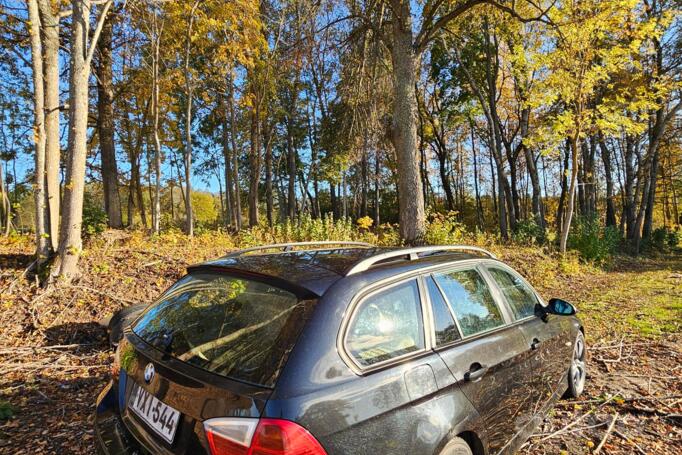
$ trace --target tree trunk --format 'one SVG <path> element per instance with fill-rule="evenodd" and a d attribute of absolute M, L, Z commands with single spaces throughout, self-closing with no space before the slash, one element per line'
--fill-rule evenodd
<path fill-rule="evenodd" d="M 161 38 L 157 20 L 156 11 L 153 18 L 153 22 L 155 34 L 152 44 L 153 48 L 152 71 L 152 101 L 153 133 L 155 158 L 154 162 L 155 184 L 153 199 L 152 217 L 153 225 L 153 230 L 156 234 L 160 233 L 161 205 L 160 206 L 161 188 L 161 166 L 162 162 L 161 151 L 161 144 L 159 130 L 159 118 L 160 114 L 159 99 L 160 95 L 159 82 L 160 48 L 160 42 Z"/>
<path fill-rule="evenodd" d="M 556 230 L 559 235 L 561 234 L 564 215 L 565 203 L 568 186 L 568 182 L 567 173 L 570 160 L 570 145 L 568 141 L 566 141 L 565 152 L 560 174 L 561 176 L 561 190 L 557 208 L 556 221 Z"/>
<path fill-rule="evenodd" d="M 249 219 L 249 225 L 253 227 L 257 225 L 259 216 L 258 203 L 259 199 L 258 195 L 260 176 L 261 159 L 260 154 L 260 132 L 259 111 L 257 103 L 252 107 L 250 115 L 251 117 L 251 147 L 249 159 L 250 168 L 249 177 L 249 192 L 248 197 Z"/>
<path fill-rule="evenodd" d="M 6 238 L 9 235 L 11 227 L 11 205 L 8 196 L 8 192 L 5 184 L 4 177 L 4 171 L 1 161 L 0 163 L 0 228 Z"/>
<path fill-rule="evenodd" d="M 272 174 L 273 158 L 272 148 L 273 148 L 272 128 L 267 125 L 264 132 L 265 146 L 265 181 L 266 203 L 266 215 L 269 227 L 274 224 L 274 219 L 273 212 L 274 208 L 273 193 L 273 178 Z"/>
<path fill-rule="evenodd" d="M 479 181 L 477 152 L 476 147 L 474 130 L 473 123 L 470 123 L 471 143 L 473 157 L 474 181 L 475 196 L 476 214 L 477 225 L 478 229 L 482 231 L 484 227 L 483 208 L 482 206 L 479 188 Z"/>
<path fill-rule="evenodd" d="M 379 186 L 380 188 L 381 165 L 380 154 L 377 148 L 375 155 L 374 183 L 374 224 L 375 228 L 379 227 L 381 219 L 380 214 L 380 193 Z"/>
<path fill-rule="evenodd" d="M 600 137 L 599 143 L 601 151 L 602 159 L 604 166 L 606 189 L 606 210 L 605 225 L 615 227 L 616 225 L 616 219 L 614 203 L 614 187 L 612 171 L 612 167 L 610 151 L 603 137 Z"/>
<path fill-rule="evenodd" d="M 635 208 L 634 187 L 635 183 L 634 156 L 634 148 L 635 146 L 632 138 L 628 135 L 626 138 L 625 155 L 624 159 L 625 163 L 625 182 L 624 195 L 625 199 L 624 210 L 624 215 L 626 226 L 626 236 L 629 240 L 634 238 L 635 222 L 636 217 L 635 212 Z"/>
<path fill-rule="evenodd" d="M 58 13 L 52 9 L 52 3 L 48 0 L 38 0 L 38 5 L 42 27 L 44 64 L 43 69 L 44 78 L 45 112 L 45 158 L 46 194 L 49 232 L 49 245 L 51 252 L 57 252 L 59 239 L 60 208 L 61 202 L 59 171 L 61 155 L 60 146 L 60 116 L 59 107 L 60 99 L 59 48 L 60 42 Z"/>
<path fill-rule="evenodd" d="M 228 102 L 230 113 L 230 126 L 231 132 L 230 136 L 232 147 L 232 156 L 233 164 L 232 169 L 233 173 L 234 193 L 234 222 L 237 232 L 242 228 L 242 220 L 241 197 L 239 177 L 239 150 L 237 146 L 237 131 L 236 118 L 234 104 L 234 80 L 230 71 L 228 79 Z"/>
<path fill-rule="evenodd" d="M 293 220 L 296 214 L 296 203 L 295 184 L 297 164 L 296 161 L 296 151 L 293 143 L 292 120 L 293 119 L 289 118 L 286 121 L 286 129 L 287 163 L 288 183 L 287 190 L 288 188 L 287 197 L 287 215 L 288 219 Z"/>
<path fill-rule="evenodd" d="M 567 241 L 570 229 L 574 208 L 578 169 L 578 139 L 579 135 L 577 134 L 571 138 L 571 166 L 572 164 L 570 183 L 568 193 L 568 201 L 566 209 L 566 213 L 563 221 L 560 239 L 560 252 L 565 253 L 566 251 Z"/>
<path fill-rule="evenodd" d="M 43 68 L 43 61 L 41 37 L 40 30 L 41 24 L 36 0 L 28 0 L 29 23 L 29 33 L 31 45 L 31 53 L 34 99 L 34 113 L 33 136 L 35 147 L 34 164 L 35 162 L 34 179 L 35 218 L 35 232 L 36 254 L 39 264 L 48 259 L 50 252 L 49 243 L 47 237 L 49 229 L 47 225 L 48 220 L 47 211 L 45 180 L 45 132 Z"/>
<path fill-rule="evenodd" d="M 191 48 L 191 41 L 195 16 L 195 12 L 201 0 L 195 0 L 189 15 L 187 33 L 185 39 L 184 62 L 184 79 L 186 100 L 185 111 L 185 141 L 184 160 L 185 182 L 185 233 L 192 238 L 194 229 L 194 222 L 192 202 L 192 184 L 191 180 L 193 151 L 192 134 L 193 99 L 194 87 L 190 66 Z"/>
<path fill-rule="evenodd" d="M 102 176 L 105 211 L 107 215 L 109 228 L 122 228 L 121 208 L 118 187 L 118 173 L 114 137 L 113 81 L 112 58 L 113 21 L 114 17 L 111 12 L 105 20 L 100 38 L 97 44 L 99 55 L 99 60 L 97 68 L 97 109 L 98 113 L 97 126 L 100 144 Z"/>
<path fill-rule="evenodd" d="M 224 170 L 225 174 L 226 213 L 225 220 L 225 227 L 229 229 L 232 225 L 236 227 L 233 186 L 233 178 L 231 166 L 231 156 L 232 152 L 230 149 L 229 115 L 230 109 L 226 99 L 221 97 L 224 109 L 222 131 L 222 136 L 223 156 L 225 164 Z"/>
<path fill-rule="evenodd" d="M 336 192 L 336 183 L 332 181 L 329 181 L 330 193 L 330 200 L 332 212 L 333 219 L 338 220 L 339 218 L 339 213 L 338 200 Z"/>
<path fill-rule="evenodd" d="M 90 1 L 72 0 L 72 13 L 70 59 L 68 156 L 66 166 L 66 182 L 64 194 L 64 203 L 61 221 L 59 249 L 59 258 L 53 266 L 60 268 L 58 273 L 66 282 L 78 275 L 78 262 L 82 247 L 81 230 L 84 192 L 85 169 L 87 150 L 88 87 L 92 57 L 101 29 L 103 20 L 112 2 L 105 3 L 88 49 L 87 40 L 89 35 L 90 9 L 91 5 Z"/>
<path fill-rule="evenodd" d="M 391 52 L 393 68 L 393 113 L 391 137 L 396 154 L 398 171 L 398 190 L 400 234 L 407 244 L 417 244 L 422 242 L 425 234 L 425 220 L 424 199 L 420 177 L 417 141 L 417 102 L 415 90 L 419 57 L 413 43 L 412 19 L 410 2 L 406 0 L 393 0 L 392 48 Z"/>

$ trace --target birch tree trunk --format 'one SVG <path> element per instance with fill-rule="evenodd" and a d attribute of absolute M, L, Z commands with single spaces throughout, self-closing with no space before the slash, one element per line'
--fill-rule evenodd
<path fill-rule="evenodd" d="M 44 65 L 43 69 L 45 105 L 45 156 L 46 196 L 48 223 L 49 245 L 52 254 L 58 250 L 59 235 L 60 209 L 61 202 L 59 167 L 61 158 L 60 145 L 60 94 L 59 85 L 60 81 L 59 46 L 59 21 L 58 12 L 54 11 L 50 0 L 37 0 L 41 22 Z"/>
<path fill-rule="evenodd" d="M 418 54 L 413 44 L 411 6 L 409 0 L 393 0 L 392 48 L 391 52 L 393 68 L 393 113 L 391 139 L 396 153 L 398 172 L 398 191 L 400 234 L 407 244 L 417 244 L 423 241 L 425 230 L 425 216 L 423 191 L 420 175 L 417 139 L 417 102 L 415 90 L 418 62 Z"/>
<path fill-rule="evenodd" d="M 41 36 L 40 32 L 41 24 L 36 0 L 27 0 L 29 16 L 29 33 L 31 45 L 31 57 L 33 74 L 34 114 L 33 134 L 35 149 L 34 193 L 35 203 L 35 231 L 36 255 L 39 263 L 44 262 L 49 256 L 50 250 L 47 235 L 47 206 L 45 196 L 45 139 L 44 106 L 43 63 Z"/>

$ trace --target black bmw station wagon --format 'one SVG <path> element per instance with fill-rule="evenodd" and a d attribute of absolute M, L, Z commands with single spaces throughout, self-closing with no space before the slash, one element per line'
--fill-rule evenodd
<path fill-rule="evenodd" d="M 390 250 L 354 242 L 307 242 L 246 249 L 194 267 L 150 306 L 128 308 L 110 320 L 110 338 L 117 345 L 113 377 L 98 398 L 95 419 L 98 451 L 109 454 L 315 455 L 334 454 L 472 454 L 513 453 L 523 443 L 555 401 L 563 395 L 576 396 L 582 392 L 586 378 L 584 331 L 572 305 L 555 298 L 546 303 L 520 275 L 483 249 L 470 246 L 433 246 Z"/>

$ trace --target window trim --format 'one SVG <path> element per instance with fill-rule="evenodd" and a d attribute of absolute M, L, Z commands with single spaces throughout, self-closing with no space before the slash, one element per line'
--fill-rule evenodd
<path fill-rule="evenodd" d="M 419 274 L 410 274 L 409 276 L 400 278 L 396 280 L 383 280 L 359 292 L 352 300 L 347 313 L 343 320 L 337 341 L 337 349 L 345 363 L 357 374 L 361 375 L 381 369 L 408 359 L 417 357 L 432 351 L 432 339 L 430 334 L 433 326 L 431 313 L 425 305 L 424 289 Z M 424 341 L 424 348 L 411 352 L 367 366 L 360 364 L 350 352 L 347 345 L 349 328 L 357 315 L 358 310 L 367 299 L 377 294 L 410 281 L 414 281 L 417 287 L 421 313 L 422 333 Z"/>
<path fill-rule="evenodd" d="M 478 337 L 509 326 L 516 322 L 512 320 L 506 306 L 506 301 L 500 301 L 497 288 L 493 288 L 489 282 L 486 270 L 483 270 L 480 263 L 472 264 L 460 265 L 430 272 L 428 273 L 433 279 L 436 285 L 452 314 L 460 335 L 460 339 L 444 345 L 438 346 L 438 349 L 449 346 Z M 464 335 L 453 307 L 438 280 L 435 279 L 435 274 L 446 274 L 452 272 L 462 271 L 465 270 L 475 270 L 489 289 L 493 301 L 497 306 L 500 311 L 502 319 L 502 324 L 498 326 L 479 332 L 469 335 Z"/>

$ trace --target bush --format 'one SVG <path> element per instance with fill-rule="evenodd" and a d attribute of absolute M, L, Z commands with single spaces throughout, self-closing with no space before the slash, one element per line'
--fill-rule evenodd
<path fill-rule="evenodd" d="M 539 226 L 534 218 L 518 221 L 516 230 L 513 235 L 514 240 L 518 243 L 530 245 L 543 243 L 546 237 L 544 230 Z"/>
<path fill-rule="evenodd" d="M 679 245 L 682 238 L 682 233 L 678 225 L 672 230 L 666 227 L 660 227 L 654 230 L 647 242 L 647 246 L 652 249 L 660 251 L 665 251 L 676 248 Z"/>
<path fill-rule="evenodd" d="M 90 197 L 86 192 L 83 205 L 82 230 L 83 236 L 87 237 L 104 232 L 105 229 L 106 231 L 108 218 L 102 207 L 96 202 L 97 198 Z"/>
<path fill-rule="evenodd" d="M 568 247 L 577 250 L 583 260 L 591 261 L 599 263 L 607 261 L 613 254 L 621 240 L 619 231 L 614 227 L 609 227 L 603 228 L 596 217 L 577 217 L 575 220 L 568 238 Z"/>
<path fill-rule="evenodd" d="M 428 214 L 425 238 L 425 243 L 433 245 L 445 245 L 463 243 L 467 235 L 467 231 L 465 225 L 456 219 L 457 212 L 448 212 L 447 214 L 435 213 Z"/>

